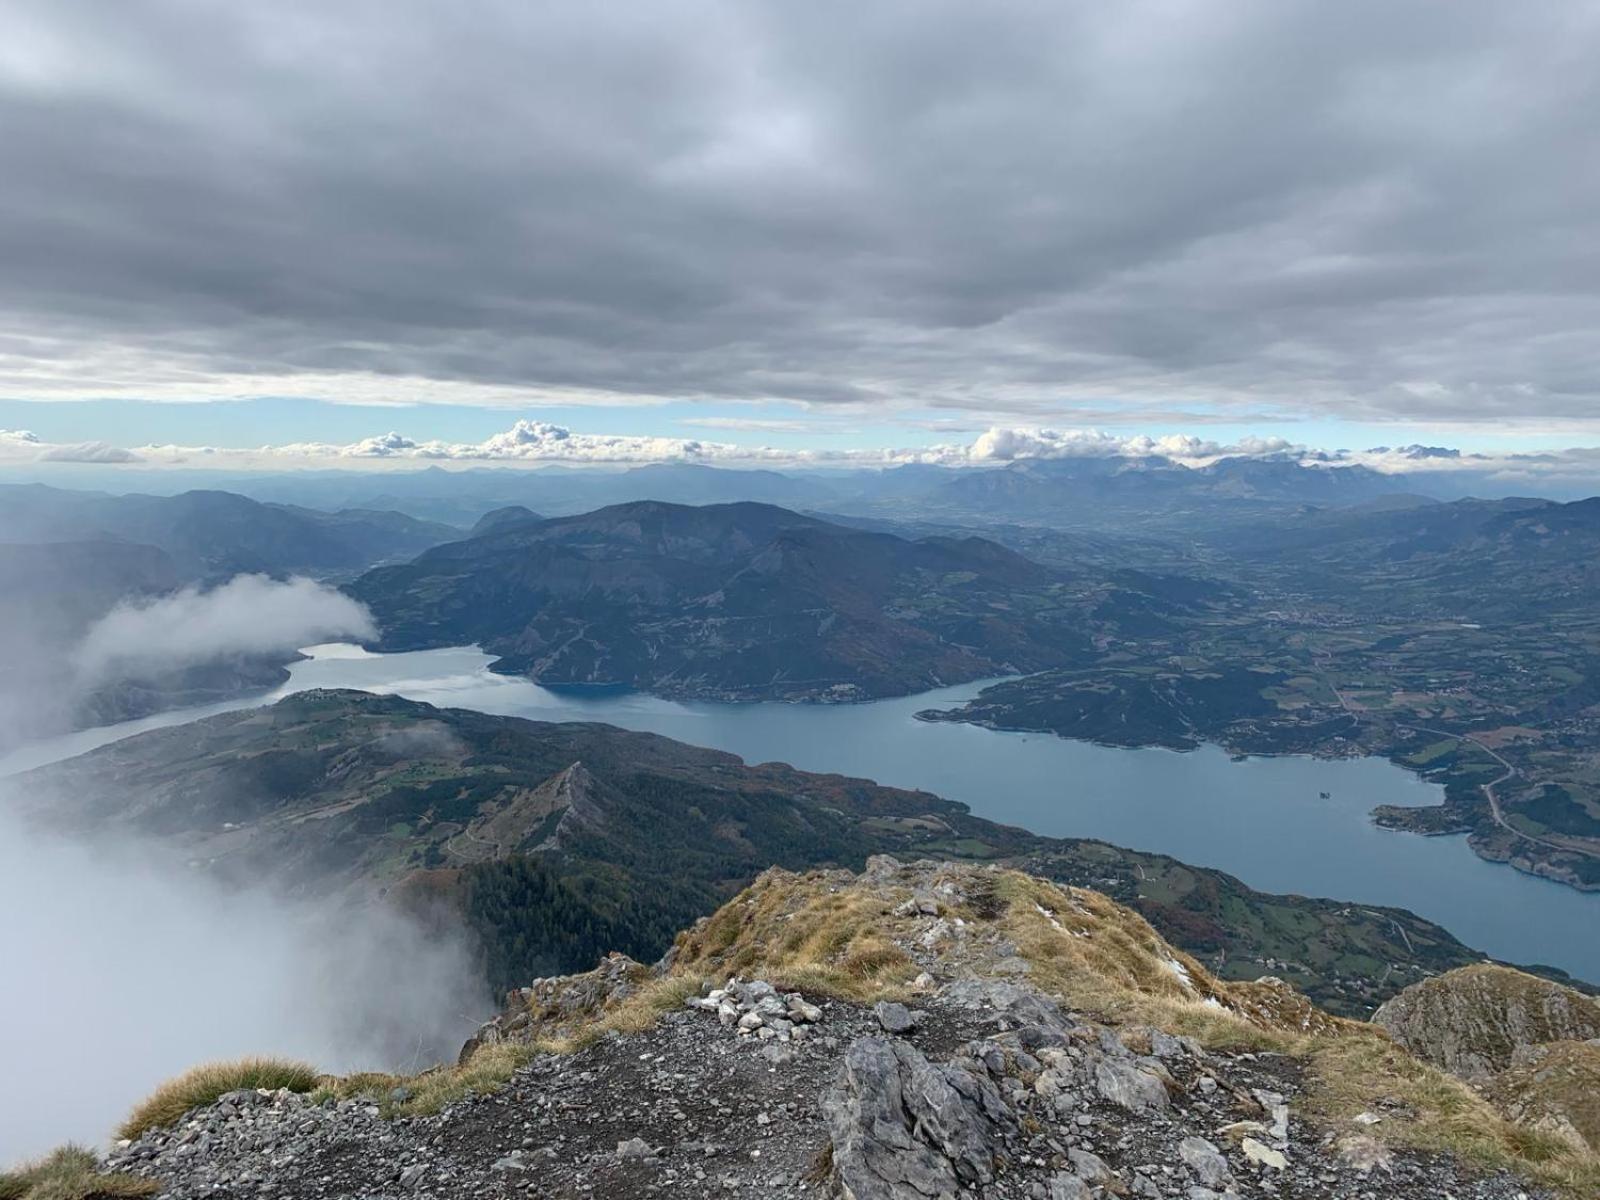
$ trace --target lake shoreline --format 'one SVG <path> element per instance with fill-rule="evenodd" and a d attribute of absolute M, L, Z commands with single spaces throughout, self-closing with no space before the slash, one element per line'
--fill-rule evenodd
<path fill-rule="evenodd" d="M 1167 754 L 994 730 L 966 722 L 917 719 L 919 712 L 960 705 L 987 685 L 981 680 L 907 697 L 845 705 L 682 702 L 641 693 L 581 695 L 544 689 L 524 678 L 486 671 L 488 656 L 470 647 L 383 656 L 334 645 L 309 648 L 280 692 L 194 713 L 175 712 L 134 729 L 100 731 L 100 742 L 321 686 L 396 694 L 440 705 L 540 720 L 603 722 L 734 753 L 749 763 L 786 762 L 806 771 L 853 776 L 960 801 L 975 815 L 1048 837 L 1087 838 L 1221 870 L 1264 892 L 1340 898 L 1342 902 L 1402 908 L 1417 913 L 1499 960 L 1547 963 L 1580 978 L 1600 980 L 1600 949 L 1589 934 L 1600 907 L 1594 895 L 1482 860 L 1455 838 L 1395 838 L 1372 823 L 1369 811 L 1382 802 L 1412 809 L 1438 808 L 1443 789 L 1382 758 L 1257 754 L 1236 762 L 1216 743 Z M 80 739 L 75 747 L 33 756 L 36 764 L 91 748 Z"/>

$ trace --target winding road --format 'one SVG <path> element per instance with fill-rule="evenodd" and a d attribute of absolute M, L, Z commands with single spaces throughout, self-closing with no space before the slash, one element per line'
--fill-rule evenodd
<path fill-rule="evenodd" d="M 1529 834 L 1510 825 L 1503 815 L 1495 787 L 1520 774 L 1518 769 L 1496 751 L 1474 737 L 1426 727 L 1397 724 L 1398 728 L 1449 738 L 1464 742 L 1468 742 L 1482 750 L 1502 766 L 1504 772 L 1493 780 L 1480 785 L 1489 805 L 1492 818 L 1496 824 L 1507 832 L 1521 839 L 1554 850 L 1569 853 L 1587 853 L 1579 847 Z"/>
<path fill-rule="evenodd" d="M 1495 788 L 1520 774 L 1518 769 L 1502 755 L 1474 737 L 1429 727 L 1395 723 L 1397 728 L 1470 743 L 1492 757 L 1503 769 L 1503 773 L 1495 779 L 1480 785 L 1489 805 L 1491 817 L 1495 824 L 1513 836 L 1550 849 L 1570 853 L 1585 853 L 1578 848 L 1524 832 L 1509 824 L 1501 809 Z M 1336 698 L 1341 708 L 1348 714 L 1357 715 L 1358 710 L 1352 708 L 1336 685 L 1326 675 L 1324 660 L 1314 659 L 1325 684 Z"/>

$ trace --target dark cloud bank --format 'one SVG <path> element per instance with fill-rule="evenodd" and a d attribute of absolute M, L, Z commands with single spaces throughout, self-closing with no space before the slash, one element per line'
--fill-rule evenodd
<path fill-rule="evenodd" d="M 1022 414 L 1097 395 L 1131 413 L 1333 415 L 1358 420 L 1513 421 L 1568 428 L 1595 420 L 1599 160 L 1590 152 L 1599 106 L 1600 9 L 1590 4 L 1523 6 L 1484 2 L 1014 4 L 678 2 L 618 7 L 403 1 L 218 6 L 178 0 L 24 0 L 10 7 L 1 61 L 0 356 L 12 355 L 0 393 L 169 385 L 215 373 L 380 372 L 486 384 L 832 402 L 878 400 Z"/>

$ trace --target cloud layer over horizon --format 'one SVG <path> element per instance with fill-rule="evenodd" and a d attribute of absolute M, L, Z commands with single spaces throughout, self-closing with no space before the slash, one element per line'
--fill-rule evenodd
<path fill-rule="evenodd" d="M 997 426 L 1327 420 L 1600 431 L 1600 296 L 1592 247 L 1600 243 L 1600 166 L 1589 149 L 1600 110 L 1600 6 L 1359 1 L 1335 6 L 1249 0 L 975 6 L 939 0 L 861 5 L 681 0 L 614 10 L 474 0 L 468 11 L 410 0 L 260 7 L 138 0 L 112 12 L 88 0 L 18 0 L 0 50 L 0 146 L 9 174 L 0 214 L 0 396 L 193 398 L 305 394 L 358 403 L 451 402 L 508 407 L 701 401 L 778 403 L 783 416 L 830 411 L 968 413 Z"/>
<path fill-rule="evenodd" d="M 1229 457 L 1284 459 L 1315 467 L 1336 468 L 1357 466 L 1396 476 L 1425 472 L 1467 473 L 1500 488 L 1519 487 L 1539 495 L 1546 486 L 1569 492 L 1600 492 L 1600 446 L 1524 452 L 1472 453 L 1445 446 L 1410 444 L 1350 450 L 1312 447 L 1279 437 L 1244 437 L 1228 442 L 1189 434 L 1131 435 L 1091 429 L 1055 429 L 1033 426 L 992 426 L 968 442 L 881 449 L 826 450 L 783 448 L 697 439 L 580 433 L 549 422 L 519 420 L 506 430 L 475 444 L 413 438 L 395 431 L 344 444 L 300 443 L 250 448 L 167 446 L 116 447 L 104 442 L 53 445 L 26 431 L 0 430 L 0 469 L 37 464 L 84 464 L 98 467 L 179 468 L 246 471 L 303 468 L 376 471 L 430 466 L 573 467 L 622 467 L 668 464 L 767 469 L 878 468 L 924 465 L 952 468 L 995 468 L 1029 460 L 1157 457 L 1188 467 L 1202 467 Z"/>

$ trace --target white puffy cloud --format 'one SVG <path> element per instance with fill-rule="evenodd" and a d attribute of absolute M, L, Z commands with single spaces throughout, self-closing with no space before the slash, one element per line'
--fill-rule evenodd
<path fill-rule="evenodd" d="M 271 455 L 320 460 L 398 460 L 591 464 L 625 464 L 688 462 L 707 464 L 878 465 L 929 463 L 952 466 L 987 465 L 1021 459 L 1135 456 L 1160 456 L 1183 462 L 1204 462 L 1225 456 L 1279 454 L 1297 449 L 1283 438 L 1251 438 L 1228 444 L 1189 435 L 1124 436 L 1091 429 L 1058 430 L 1038 427 L 991 427 L 970 443 L 887 449 L 822 450 L 784 449 L 701 439 L 576 433 L 560 425 L 534 420 L 519 420 L 509 429 L 478 443 L 453 443 L 436 440 L 419 441 L 394 431 L 345 445 L 301 443 L 266 449 Z M 153 456 L 178 449 L 147 447 L 142 452 Z M 765 428 L 729 421 L 729 429 Z"/>
<path fill-rule="evenodd" d="M 512 427 L 479 443 L 450 443 L 437 440 L 417 441 L 394 431 L 339 447 L 315 444 L 281 447 L 285 453 L 304 453 L 317 457 L 389 459 L 402 458 L 442 461 L 505 461 L 587 463 L 631 463 L 722 460 L 779 456 L 779 452 L 761 448 L 746 448 L 727 443 L 665 437 L 579 434 L 557 424 L 527 419 L 516 421 Z"/>
<path fill-rule="evenodd" d="M 735 467 L 886 467 L 918 463 L 954 467 L 991 467 L 1022 460 L 1156 456 L 1191 467 L 1231 457 L 1272 457 L 1331 467 L 1359 465 L 1390 474 L 1447 471 L 1476 473 L 1503 483 L 1548 479 L 1574 485 L 1600 477 L 1600 448 L 1579 447 L 1540 452 L 1471 453 L 1440 445 L 1381 446 L 1360 450 L 1316 448 L 1275 436 L 1246 436 L 1227 441 L 1190 434 L 1127 435 L 1091 428 L 1054 428 L 1039 426 L 991 426 L 967 441 L 893 448 L 817 449 L 776 447 L 697 438 L 585 433 L 545 421 L 524 419 L 478 443 L 417 438 L 394 430 L 348 443 L 301 442 L 251 448 L 168 445 L 123 448 L 100 442 L 67 445 L 48 443 L 26 431 L 0 431 L 0 463 L 60 462 L 202 467 L 242 470 L 306 467 L 382 470 L 429 464 L 621 466 L 661 463 L 689 463 Z M 737 431 L 795 431 L 781 422 L 700 419 L 694 423 Z"/>
<path fill-rule="evenodd" d="M 1005 428 L 993 427 L 981 434 L 961 455 L 972 462 L 1000 462 L 1018 459 L 1050 459 L 1096 457 L 1139 457 L 1156 456 L 1182 461 L 1210 460 L 1226 456 L 1256 456 L 1294 451 L 1294 445 L 1283 438 L 1251 438 L 1230 445 L 1189 435 L 1145 436 L 1121 436 L 1090 429 Z"/>
<path fill-rule="evenodd" d="M 73 655 L 81 683 L 89 684 L 150 669 L 169 670 L 230 655 L 290 652 L 302 646 L 336 638 L 371 639 L 377 630 L 365 606 L 329 587 L 303 577 L 280 582 L 261 575 L 241 575 L 209 591 L 191 587 L 154 600 L 120 604 L 90 627 Z"/>
<path fill-rule="evenodd" d="M 851 464 L 866 466 L 929 463 L 952 466 L 985 465 L 1030 458 L 1161 456 L 1184 462 L 1210 461 L 1221 456 L 1279 454 L 1297 449 L 1283 438 L 1247 438 L 1230 444 L 1188 435 L 1123 436 L 1092 429 L 1054 429 L 1038 427 L 991 427 L 970 442 L 887 449 L 808 450 L 755 446 L 707 439 L 583 433 L 546 421 L 524 419 L 476 444 L 416 438 L 393 431 L 345 444 L 302 442 L 250 449 L 153 445 L 121 450 L 98 442 L 77 446 L 48 445 L 35 440 L 17 444 L 15 457 L 33 461 L 146 462 L 157 465 L 269 466 L 305 465 L 352 466 L 375 463 L 422 462 L 627 465 L 674 462 L 710 464 L 822 465 Z M 743 431 L 795 431 L 794 425 L 729 419 L 723 424 L 704 419 L 697 424 Z"/>
<path fill-rule="evenodd" d="M 77 463 L 128 463 L 142 461 L 141 456 L 132 451 L 104 441 L 91 441 L 81 443 L 52 445 L 40 451 L 36 461 L 72 462 Z"/>

